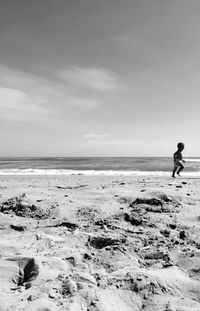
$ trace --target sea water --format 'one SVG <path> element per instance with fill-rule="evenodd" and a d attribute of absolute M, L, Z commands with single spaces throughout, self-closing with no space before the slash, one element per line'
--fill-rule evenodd
<path fill-rule="evenodd" d="M 173 166 L 173 159 L 168 157 L 59 157 L 37 158 L 32 158 L 0 158 L 0 175 L 72 175 L 76 174 L 91 175 L 147 175 L 170 176 Z M 200 176 L 200 158 L 186 158 L 185 168 L 182 175 L 187 175 Z"/>

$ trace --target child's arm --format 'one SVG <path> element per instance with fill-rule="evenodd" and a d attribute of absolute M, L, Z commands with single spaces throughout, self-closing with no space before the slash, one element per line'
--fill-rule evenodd
<path fill-rule="evenodd" d="M 184 164 L 185 162 L 185 161 L 182 157 L 182 152 L 181 154 L 181 158 L 183 159 L 181 159 Z"/>

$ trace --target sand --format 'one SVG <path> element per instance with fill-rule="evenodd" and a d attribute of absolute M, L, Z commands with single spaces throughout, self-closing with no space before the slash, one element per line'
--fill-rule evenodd
<path fill-rule="evenodd" d="M 164 177 L 114 177 L 73 175 L 69 176 L 4 176 L 0 178 L 0 305 L 0 310 L 35 310 L 104 311 L 200 311 L 200 231 L 199 227 L 200 217 L 200 179 L 184 178 L 175 179 Z"/>

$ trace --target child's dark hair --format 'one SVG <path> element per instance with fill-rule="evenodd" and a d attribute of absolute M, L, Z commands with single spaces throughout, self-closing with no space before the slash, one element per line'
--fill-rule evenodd
<path fill-rule="evenodd" d="M 179 149 L 183 147 L 184 147 L 184 143 L 183 142 L 179 142 L 177 145 L 178 150 Z"/>

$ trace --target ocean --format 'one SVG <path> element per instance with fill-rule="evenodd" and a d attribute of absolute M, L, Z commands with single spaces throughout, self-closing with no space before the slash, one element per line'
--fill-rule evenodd
<path fill-rule="evenodd" d="M 166 175 L 170 176 L 173 166 L 173 159 L 168 157 L 66 157 L 32 158 L 0 158 L 0 175 L 73 175 L 77 174 L 90 175 L 159 175 Z M 186 158 L 185 168 L 181 175 L 187 175 L 200 176 L 200 158 Z"/>

